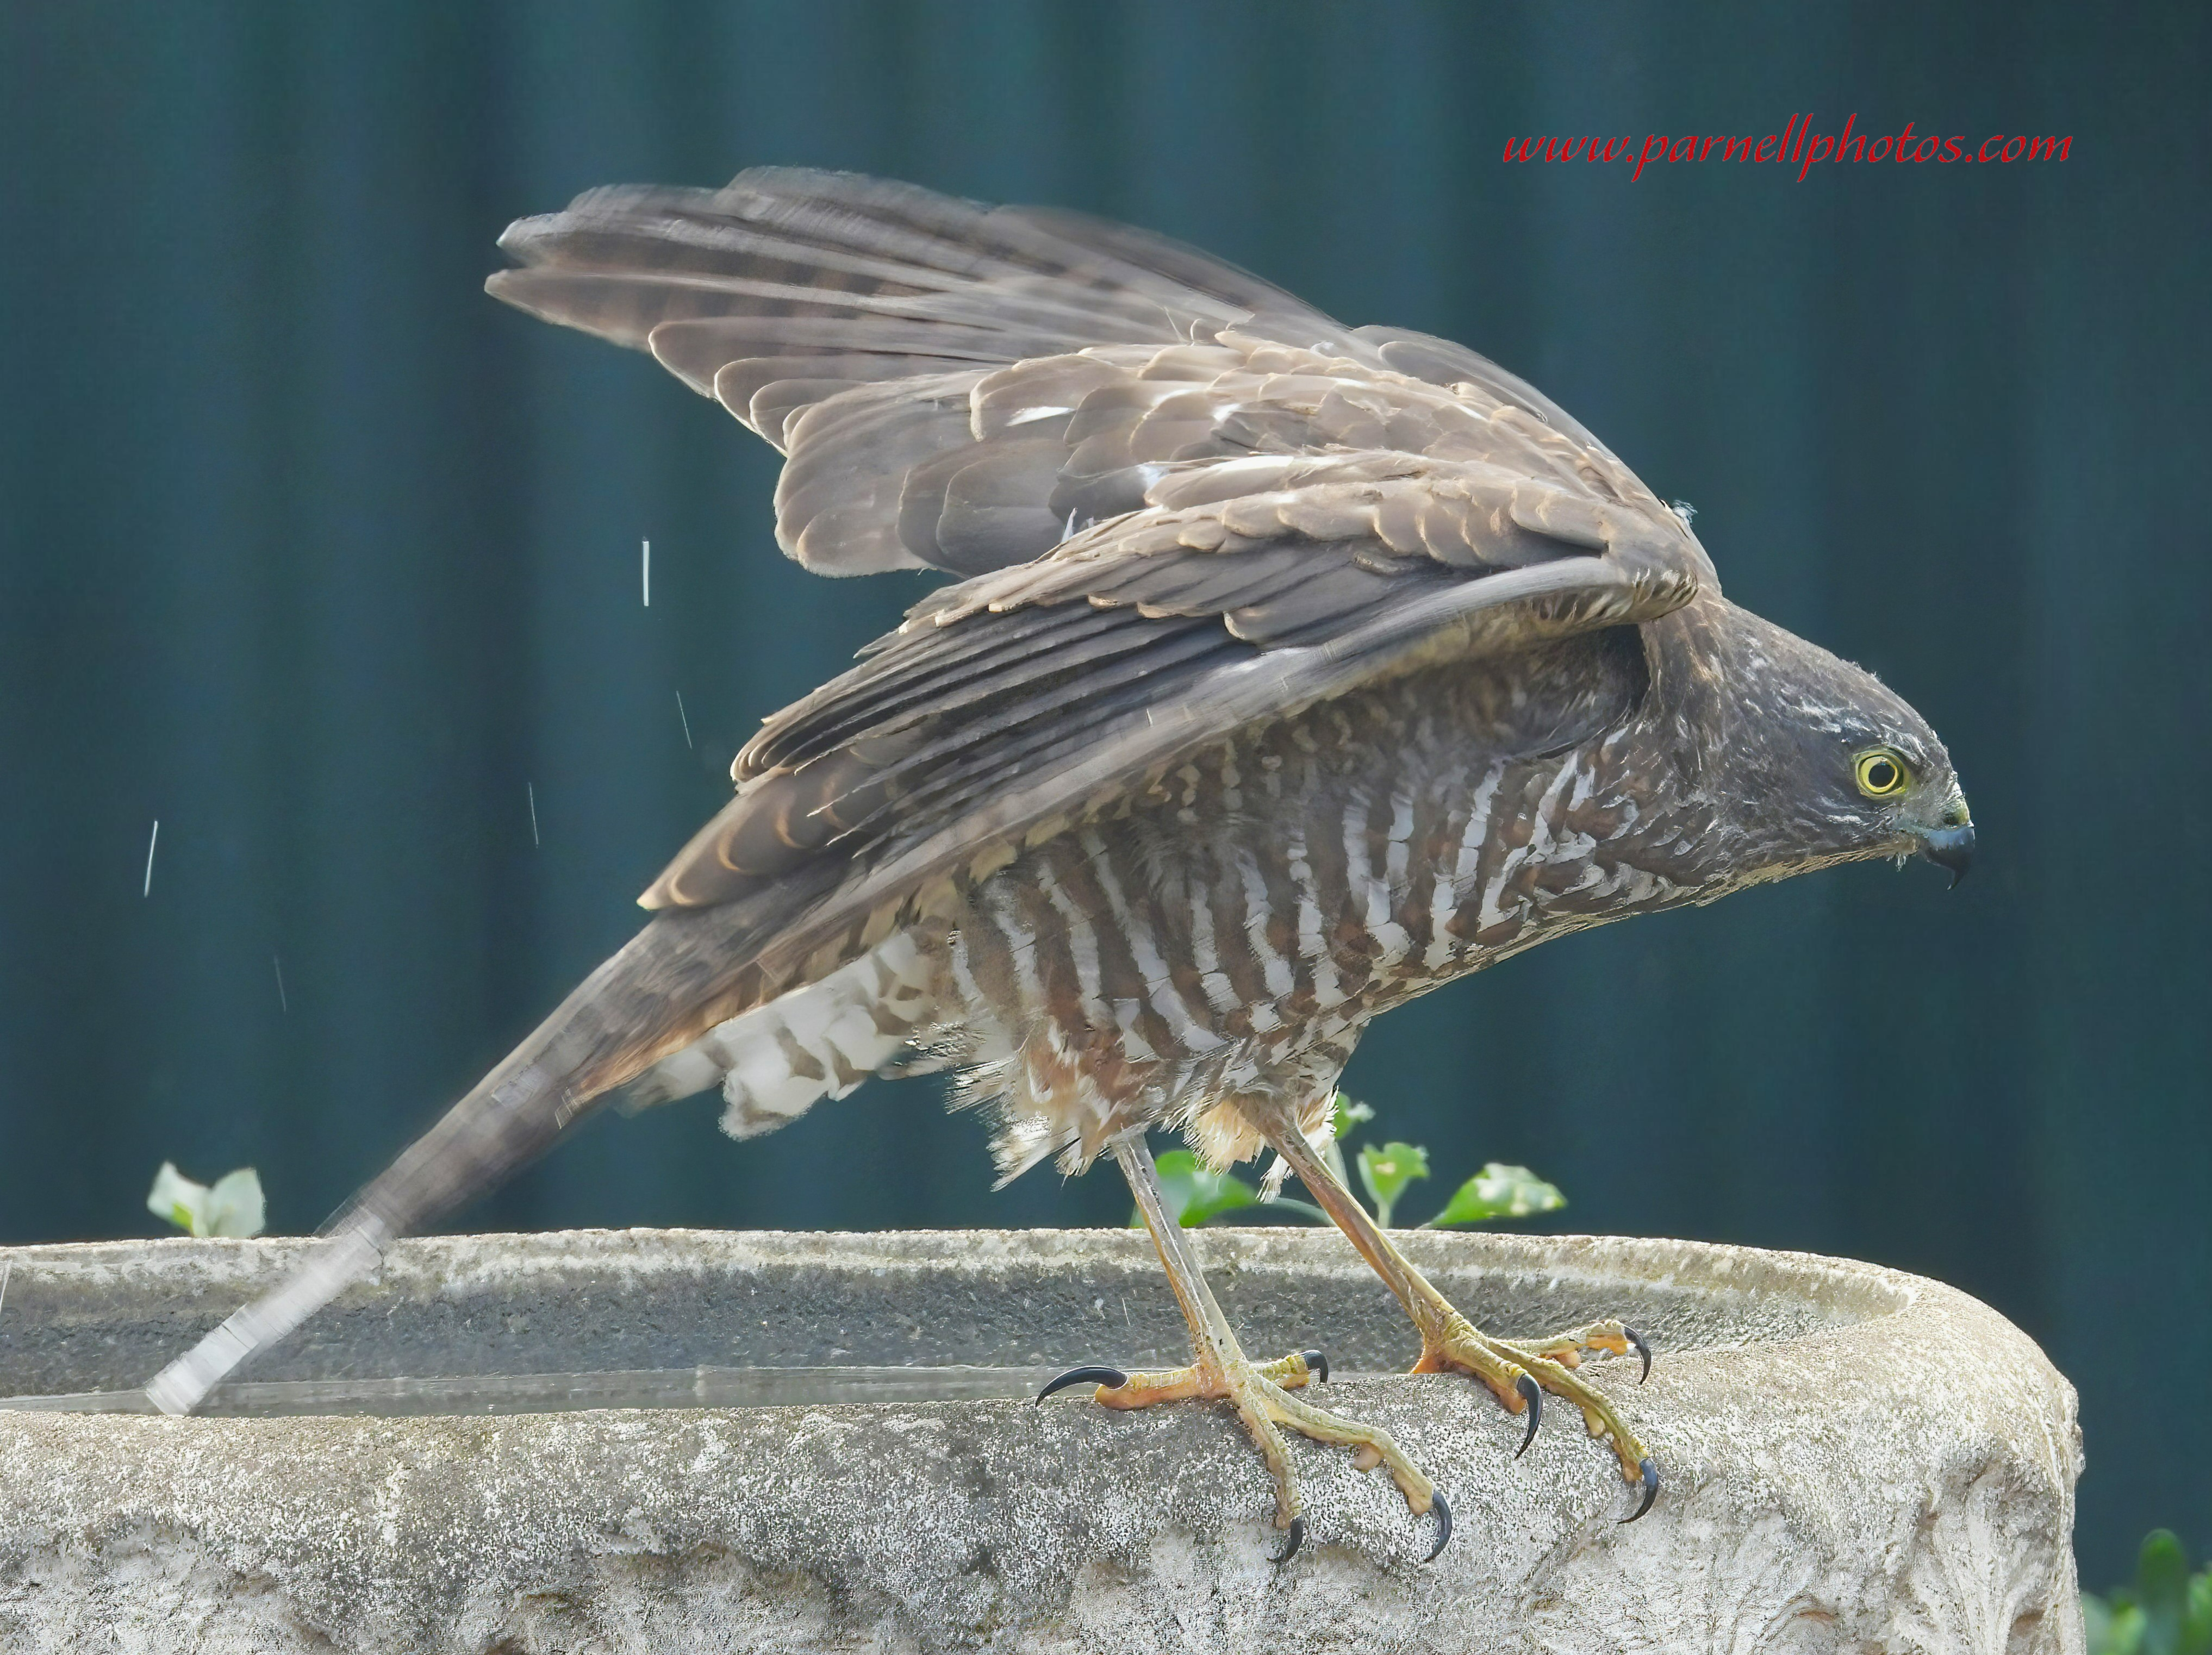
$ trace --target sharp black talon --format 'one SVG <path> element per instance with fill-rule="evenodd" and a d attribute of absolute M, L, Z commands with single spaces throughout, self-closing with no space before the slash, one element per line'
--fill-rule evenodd
<path fill-rule="evenodd" d="M 1655 1460 L 1647 1455 L 1641 1462 L 1642 1481 L 1644 1492 L 1642 1500 L 1636 1511 L 1629 1517 L 1620 1520 L 1622 1525 L 1636 1521 L 1649 1511 L 1656 1500 L 1660 1487 L 1660 1474 Z"/>
<path fill-rule="evenodd" d="M 1048 1397 L 1058 1391 L 1077 1384 L 1088 1383 L 1115 1387 L 1127 1384 L 1127 1376 L 1121 1371 L 1107 1366 L 1085 1366 L 1072 1368 L 1056 1377 L 1042 1387 L 1035 1400 L 1040 1403 Z"/>
<path fill-rule="evenodd" d="M 1514 1456 L 1516 1460 L 1524 1453 L 1537 1434 L 1541 1418 L 1542 1394 L 1540 1388 L 1532 1376 L 1524 1373 L 1516 1382 L 1516 1390 L 1527 1400 L 1528 1418 L 1527 1428 L 1522 1442 Z"/>
<path fill-rule="evenodd" d="M 1644 1337 L 1635 1330 L 1623 1324 L 1622 1333 L 1642 1358 L 1642 1369 L 1638 1383 L 1642 1384 L 1648 1379 L 1652 1362 L 1652 1352 Z"/>
<path fill-rule="evenodd" d="M 1432 1491 L 1431 1511 L 1437 1520 L 1438 1532 L 1435 1544 L 1424 1560 L 1424 1563 L 1433 1561 L 1449 1543 L 1453 1531 L 1452 1513 L 1447 1500 L 1440 1489 Z"/>
<path fill-rule="evenodd" d="M 1328 1382 L 1330 1371 L 1328 1360 L 1325 1353 L 1318 1349 L 1310 1349 L 1300 1353 L 1303 1360 L 1319 1382 L 1325 1383 Z"/>
<path fill-rule="evenodd" d="M 1271 1561 L 1278 1567 L 1285 1563 L 1301 1549 L 1305 1535 L 1305 1524 L 1303 1516 L 1293 1518 L 1288 1531 L 1288 1543 L 1281 1553 L 1273 1556 Z"/>

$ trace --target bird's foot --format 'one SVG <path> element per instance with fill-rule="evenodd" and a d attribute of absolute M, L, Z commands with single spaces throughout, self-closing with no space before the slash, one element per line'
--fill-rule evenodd
<path fill-rule="evenodd" d="M 1575 1373 L 1585 1351 L 1601 1350 L 1621 1355 L 1634 1349 L 1643 1359 L 1643 1374 L 1649 1376 L 1650 1351 L 1641 1336 L 1619 1321 L 1601 1321 L 1548 1339 L 1508 1341 L 1483 1334 L 1455 1311 L 1446 1307 L 1441 1314 L 1419 1319 L 1424 1349 L 1413 1373 L 1460 1372 L 1473 1375 L 1491 1389 L 1511 1414 L 1529 1416 L 1521 1452 L 1533 1440 L 1540 1418 L 1542 1393 L 1548 1392 L 1571 1401 L 1581 1410 L 1589 1435 L 1608 1441 L 1626 1482 L 1644 1490 L 1642 1500 L 1626 1522 L 1643 1516 L 1656 1497 L 1660 1479 L 1656 1463 L 1604 1396 Z"/>
<path fill-rule="evenodd" d="M 1319 1351 L 1306 1351 L 1256 1366 L 1238 1355 L 1218 1361 L 1205 1356 L 1189 1367 L 1158 1373 L 1124 1373 L 1110 1367 L 1086 1367 L 1069 1370 L 1042 1388 L 1038 1400 L 1073 1384 L 1095 1384 L 1094 1401 L 1110 1409 L 1133 1409 L 1178 1400 L 1230 1400 L 1267 1465 L 1276 1487 L 1276 1523 L 1290 1537 L 1277 1562 L 1287 1561 L 1303 1543 L 1305 1525 L 1294 1472 L 1281 1427 L 1312 1440 L 1351 1447 L 1354 1466 L 1362 1471 L 1385 1466 L 1416 1516 L 1435 1513 L 1438 1534 L 1430 1558 L 1440 1552 L 1452 1532 L 1449 1505 L 1427 1476 L 1404 1455 L 1386 1430 L 1343 1419 L 1290 1394 L 1328 1374 L 1327 1360 Z"/>
<path fill-rule="evenodd" d="M 1595 1350 L 1624 1356 L 1632 1349 L 1641 1358 L 1640 1383 L 1649 1377 L 1652 1361 L 1650 1347 L 1640 1334 L 1618 1319 L 1607 1319 L 1540 1341 L 1500 1340 L 1495 1342 L 1526 1357 L 1546 1357 L 1570 1369 L 1579 1367 L 1583 1351 Z"/>
<path fill-rule="evenodd" d="M 1230 1394 L 1221 1376 L 1195 1364 L 1158 1373 L 1127 1373 L 1105 1365 L 1073 1367 L 1054 1378 L 1040 1391 L 1037 1400 L 1078 1384 L 1091 1383 L 1097 1387 L 1093 1399 L 1103 1406 L 1130 1410 L 1170 1401 L 1220 1398 Z M 1314 1380 L 1327 1383 L 1330 1368 L 1325 1354 L 1316 1349 L 1297 1353 L 1252 1367 L 1253 1373 L 1285 1390 L 1301 1388 Z"/>

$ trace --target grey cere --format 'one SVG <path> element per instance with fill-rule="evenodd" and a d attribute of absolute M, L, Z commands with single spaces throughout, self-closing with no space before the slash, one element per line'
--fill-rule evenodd
<path fill-rule="evenodd" d="M 150 897 L 150 887 L 155 850 L 158 841 L 159 821 L 156 818 L 153 823 L 144 873 L 142 897 Z"/>
<path fill-rule="evenodd" d="M 528 798 L 530 815 L 534 846 L 541 846 L 537 813 L 535 809 L 534 784 L 526 782 L 526 786 Z"/>
<path fill-rule="evenodd" d="M 680 690 L 676 692 L 676 699 L 688 748 L 694 748 L 695 744 L 688 724 L 688 716 L 685 712 Z"/>

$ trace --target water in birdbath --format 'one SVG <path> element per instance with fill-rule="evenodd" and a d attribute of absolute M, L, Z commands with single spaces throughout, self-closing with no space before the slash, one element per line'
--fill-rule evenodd
<path fill-rule="evenodd" d="M 396 1246 L 376 1277 L 353 1288 L 201 1406 L 210 1416 L 495 1415 L 599 1409 L 712 1408 L 1024 1397 L 1066 1366 L 1105 1361 L 1126 1367 L 1175 1366 L 1189 1360 L 1184 1326 L 1140 1235 L 1096 1231 L 823 1236 L 632 1232 L 423 1239 Z M 150 1412 L 144 1379 L 289 1265 L 305 1242 L 200 1240 L 11 1250 L 11 1289 L 0 1313 L 0 1409 Z M 1883 1307 L 1769 1294 L 1686 1294 L 1661 1278 L 1624 1286 L 1558 1270 L 1499 1269 L 1495 1250 L 1538 1242 L 1438 1236 L 1423 1240 L 1440 1281 L 1474 1316 L 1504 1332 L 1531 1332 L 1607 1314 L 1632 1314 L 1662 1348 L 1796 1334 L 1822 1323 L 1856 1320 Z M 1340 1376 L 1402 1370 L 1413 1337 L 1395 1301 L 1334 1235 L 1275 1231 L 1208 1232 L 1202 1240 L 1215 1289 L 1253 1350 L 1324 1349 Z"/>
<path fill-rule="evenodd" d="M 857 1366 L 666 1369 L 234 1382 L 221 1387 L 196 1411 L 203 1416 L 256 1418 L 313 1415 L 407 1416 L 560 1412 L 586 1409 L 732 1407 L 1019 1398 L 1033 1396 L 1056 1368 L 954 1366 L 891 1367 Z M 142 1388 L 0 1397 L 0 1408 L 39 1411 L 150 1413 L 157 1411 Z"/>

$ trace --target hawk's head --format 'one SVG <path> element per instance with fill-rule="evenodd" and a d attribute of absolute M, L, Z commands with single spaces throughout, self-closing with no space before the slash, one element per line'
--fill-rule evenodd
<path fill-rule="evenodd" d="M 1841 861 L 1917 855 L 1950 870 L 1954 885 L 1966 875 L 1976 837 L 1968 806 L 1943 743 L 1918 712 L 1873 674 L 1741 609 L 1728 604 L 1717 628 L 1722 646 L 1712 656 L 1729 691 L 1717 698 L 1723 731 L 1717 749 L 1729 814 L 1774 860 L 1776 875 Z"/>

